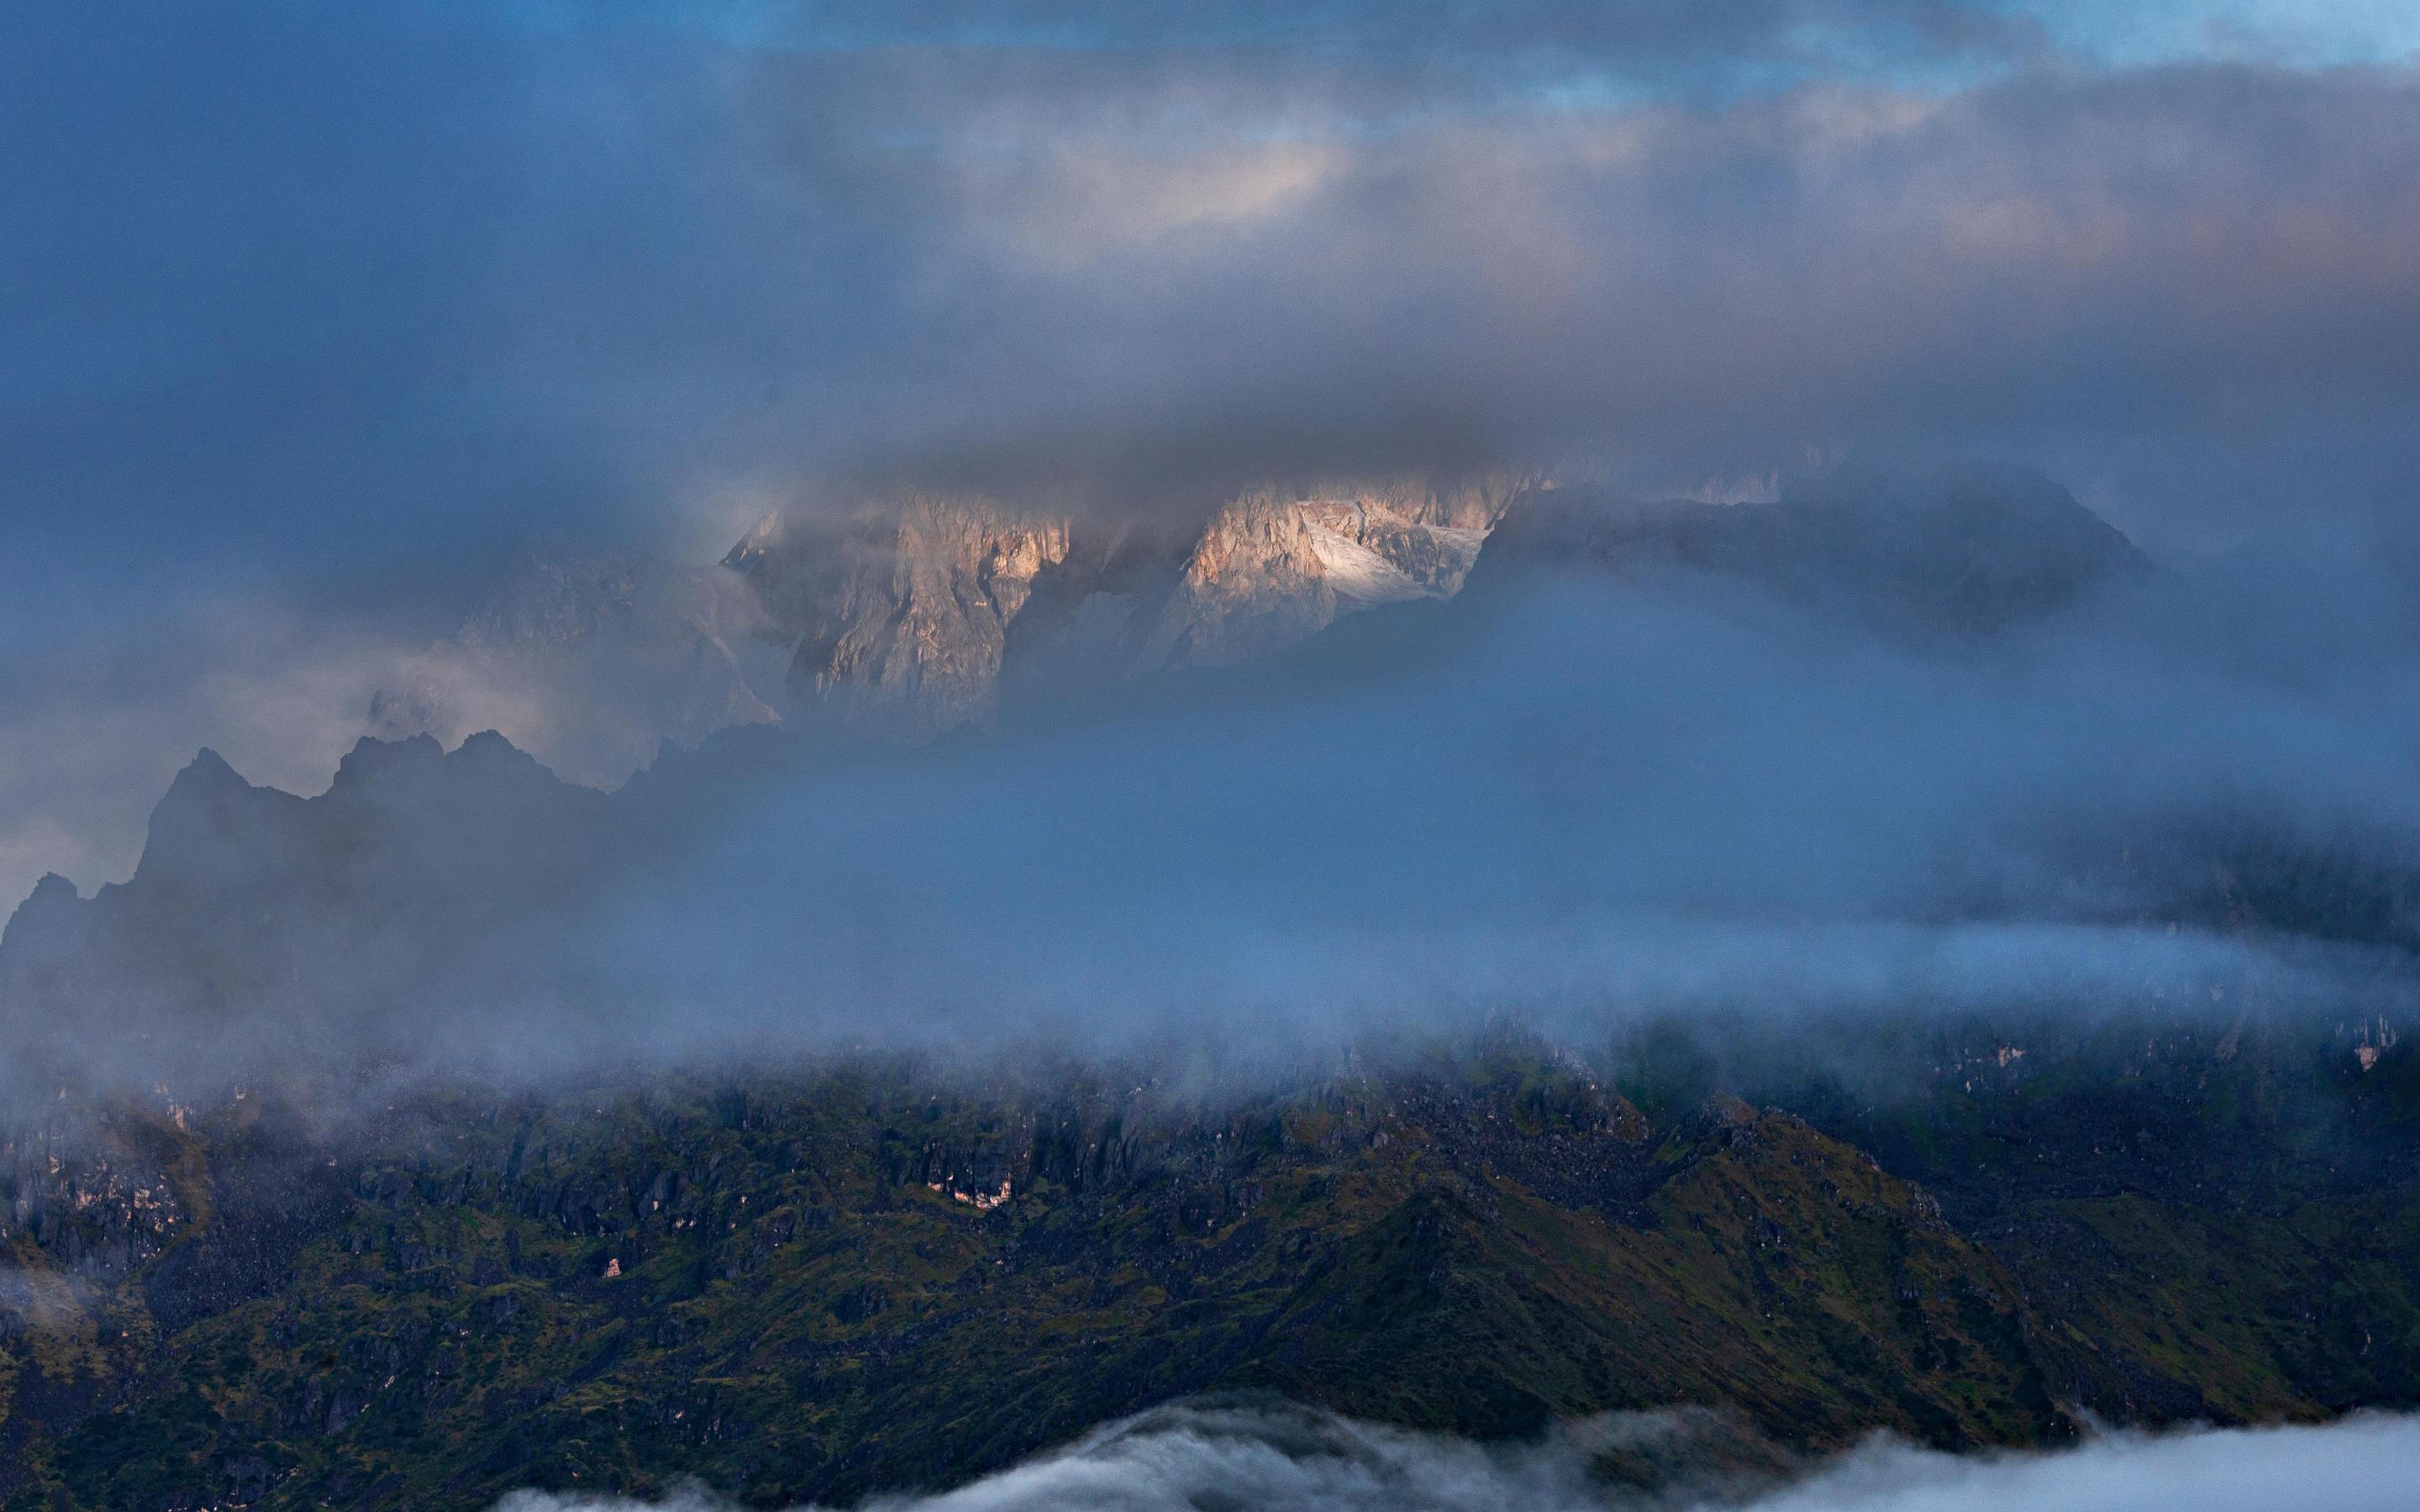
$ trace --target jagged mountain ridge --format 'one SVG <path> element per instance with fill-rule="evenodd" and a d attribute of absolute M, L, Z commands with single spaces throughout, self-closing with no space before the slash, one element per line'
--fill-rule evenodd
<path fill-rule="evenodd" d="M 1254 490 L 1222 507 L 1195 532 L 1154 522 L 1106 525 L 1014 509 L 983 496 L 919 494 L 866 505 L 840 521 L 773 518 L 733 549 L 723 563 L 754 586 L 790 656 L 789 686 L 818 712 L 918 738 L 992 715 L 1003 683 L 1025 690 L 1100 686 L 1160 670 L 1245 662 L 1282 650 L 1360 608 L 1457 592 L 1485 536 L 1526 481 L 1509 476 L 1436 486 L 1420 480 L 1323 485 L 1310 491 Z"/>
<path fill-rule="evenodd" d="M 1780 502 L 1725 505 L 1634 500 L 1532 472 L 1327 483 L 1247 491 L 1194 527 L 1163 517 L 1111 523 L 1018 509 L 982 495 L 919 492 L 769 517 L 712 568 L 693 569 L 542 543 L 520 550 L 505 577 L 457 636 L 415 662 L 411 682 L 374 700 L 368 733 L 389 739 L 426 731 L 449 743 L 492 724 L 576 780 L 610 787 L 670 742 L 688 748 L 729 724 L 789 722 L 823 736 L 921 741 L 995 718 L 1006 702 L 1097 692 L 1163 672 L 1247 665 L 1289 650 L 1359 610 L 1454 596 L 1474 574 L 1482 585 L 1542 567 L 1604 569 L 1628 579 L 1674 568 L 1730 577 L 1787 599 L 1915 635 L 1991 630 L 2058 609 L 2096 585 L 2149 570 L 2133 546 L 2054 485 L 2027 474 L 1964 470 L 1908 486 L 1872 479 L 1810 484 Z"/>
<path fill-rule="evenodd" d="M 746 771 L 798 773 L 803 761 L 897 761 L 895 747 L 817 744 L 795 730 L 751 741 L 734 730 L 611 795 L 565 782 L 493 732 L 470 738 L 449 755 L 430 737 L 358 745 L 325 795 L 306 799 L 251 786 L 207 751 L 169 788 L 133 878 L 82 900 L 70 885 L 45 880 L 0 943 L 1 1011 L 38 1041 L 104 1002 L 160 1054 L 194 1026 L 240 1018 L 255 1029 L 321 1016 L 323 1039 L 380 1024 L 383 1007 L 487 990 L 557 994 L 554 931 L 599 902 L 684 864 L 721 805 L 745 805 Z M 1116 680 L 1138 658 L 1162 664 L 1154 698 L 1249 698 L 1280 663 L 1352 662 L 1308 622 L 1342 611 L 1332 582 L 1312 572 L 1317 532 L 1424 531 L 1412 538 L 1459 550 L 1455 509 L 1507 510 L 1469 576 L 1517 591 L 1523 563 L 1634 572 L 1632 561 L 1604 546 L 1634 538 L 1634 507 L 1542 486 L 1456 504 L 1426 496 L 1385 513 L 1359 501 L 1247 501 L 1196 539 L 1137 530 L 1103 538 L 939 501 L 862 533 L 848 551 L 813 553 L 768 533 L 742 544 L 739 566 L 830 617 L 809 651 L 857 696 L 944 699 L 948 716 L 1029 694 L 1019 670 L 1079 666 L 1073 640 L 1099 637 L 1089 673 Z M 2232 825 L 2083 838 L 2071 867 L 2122 877 L 2151 918 L 2223 924 L 2256 918 L 2297 933 L 2401 947 L 2420 887 L 2389 851 L 2361 854 Z M 2130 562 L 2131 547 L 2076 554 L 2063 543 L 2107 530 L 2061 494 L 2013 510 L 2017 527 L 2046 512 L 2051 560 L 2073 568 L 2047 592 L 2028 587 L 2009 613 L 2070 600 Z M 1486 608 L 1426 595 L 1421 636 L 1450 639 Z M 1802 532 L 1784 505 L 1724 517 L 1735 535 L 1763 529 L 1786 543 Z M 1357 639 L 1405 640 L 1407 605 L 1356 617 Z M 506 625 L 577 639 L 590 622 L 576 610 Z M 1569 550 L 1532 524 L 1549 510 L 1591 531 Z M 1399 551 L 1403 576 L 1426 569 L 1440 591 L 1454 585 L 1455 555 L 1429 563 Z M 1938 529 L 1917 540 L 1963 542 L 1959 529 Z M 801 585 L 781 576 L 793 569 L 823 573 Z M 1286 658 L 1267 648 L 1303 636 Z M 1746 506 L 1685 506 L 1714 516 Z"/>
<path fill-rule="evenodd" d="M 657 843 L 633 802 L 566 782 L 492 732 L 473 735 L 449 753 L 427 734 L 390 743 L 363 737 L 323 795 L 306 798 L 250 783 L 208 748 L 179 773 L 152 812 L 146 847 L 132 876 L 83 898 L 66 879 L 46 876 L 0 933 L 0 1024 L 15 1049 L 4 1079 L 39 1078 L 50 1068 L 97 1062 L 77 1047 L 110 1046 L 97 1060 L 109 1074 L 145 1079 L 176 1067 L 205 1080 L 287 1048 L 326 1059 L 313 1045 L 389 1054 L 447 1017 L 427 996 L 442 980 L 510 982 L 512 961 L 544 955 L 550 920 L 585 905 L 621 865 Z"/>
<path fill-rule="evenodd" d="M 1249 492 L 1190 529 L 1173 521 L 1106 526 L 1010 507 L 981 494 L 915 492 L 769 517 L 713 566 L 699 569 L 551 538 L 523 543 L 457 633 L 407 658 L 370 702 L 365 733 L 391 740 L 428 733 L 449 746 L 480 729 L 500 728 L 575 781 L 611 787 L 650 760 L 665 741 L 692 748 L 719 728 L 782 721 L 881 738 L 924 740 L 996 713 L 1003 681 L 1023 691 L 1093 689 L 1161 669 L 1227 664 L 1275 653 L 1357 609 L 1456 592 L 1486 534 L 1524 481 L 1509 474 L 1442 484 L 1402 478 Z"/>

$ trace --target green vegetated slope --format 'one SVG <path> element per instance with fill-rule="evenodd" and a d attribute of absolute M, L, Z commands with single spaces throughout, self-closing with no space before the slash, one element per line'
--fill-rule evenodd
<path fill-rule="evenodd" d="M 2420 1396 L 2420 1203 L 2401 1178 L 2408 1055 L 2349 1070 L 2324 1042 L 2242 1036 L 2223 1048 L 2187 1032 L 2129 1052 L 2089 1041 L 2020 1059 L 1963 1050 L 1915 1097 L 1860 1101 L 1853 1080 L 1633 1043 L 1605 1081 L 1569 1057 L 1521 1044 L 1213 1102 L 1094 1072 L 993 1081 L 859 1064 L 796 1077 L 517 1101 L 431 1095 L 353 1124 L 314 1123 L 261 1094 L 211 1113 L 126 1110 L 18 1132 L 0 1292 L 0 1504 L 14 1507 L 480 1506 L 515 1486 L 653 1490 L 690 1475 L 758 1505 L 958 1481 L 1153 1402 L 1206 1391 L 1261 1390 L 1385 1421 L 1494 1436 L 1528 1434 L 1559 1416 L 1687 1402 L 1732 1409 L 1743 1440 L 1822 1450 L 1880 1427 L 1943 1446 L 2030 1443 L 2064 1436 L 2081 1411 L 2132 1421 L 2294 1419 Z"/>

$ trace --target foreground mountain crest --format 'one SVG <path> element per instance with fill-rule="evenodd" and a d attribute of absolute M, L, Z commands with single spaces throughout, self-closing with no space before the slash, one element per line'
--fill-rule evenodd
<path fill-rule="evenodd" d="M 7 1125 L 0 1187 L 0 1505 L 19 1509 L 346 1505 L 470 1512 L 510 1488 L 660 1489 L 691 1473 L 765 1508 L 967 1479 L 1147 1404 L 1240 1390 L 1381 1421 L 1498 1439 L 1595 1412 L 1720 1402 L 1689 1463 L 1775 1468 L 1879 1426 L 1941 1448 L 2060 1442 L 2089 1414 L 2130 1423 L 2307 1418 L 2420 1392 L 2420 1293 L 2403 1259 L 2420 1212 L 2410 1179 L 2409 1048 L 2354 1077 L 2349 1051 L 2291 1024 L 2249 1034 L 2142 1020 L 2105 1042 L 2043 1023 L 2020 1058 L 1972 1027 L 1932 1026 L 1934 1069 L 1884 1107 L 1843 1107 L 1820 1071 L 1740 1072 L 1808 1112 L 1687 1090 L 1707 1042 L 1672 1025 L 1618 1048 L 1619 1084 L 1517 1038 L 1203 1103 L 1131 1069 L 1065 1067 L 1030 1087 L 880 1062 L 550 1097 L 443 1091 L 404 1100 L 333 1134 L 271 1088 L 196 1107 L 163 1098 L 65 1103 Z"/>

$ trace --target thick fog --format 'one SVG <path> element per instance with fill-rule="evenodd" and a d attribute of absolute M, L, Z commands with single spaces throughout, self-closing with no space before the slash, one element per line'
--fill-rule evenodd
<path fill-rule="evenodd" d="M 817 775 L 754 799 L 693 862 L 643 876 L 597 937 L 597 993 L 658 1035 L 817 1025 L 860 1042 L 1055 1029 L 1097 1041 L 1216 1023 L 1309 1036 L 1459 1020 L 1498 1008 L 1582 1018 L 1621 1009 L 2226 1004 L 2335 995 L 2348 1010 L 2407 986 L 2393 939 L 2346 943 L 2236 927 L 2211 869 L 2257 864 L 2255 843 L 2340 856 L 2356 887 L 2385 887 L 2420 859 L 2420 663 L 2305 659 L 2286 673 L 2228 647 L 2222 615 L 2195 628 L 2196 593 L 2167 579 L 2001 640 L 1914 647 L 1709 579 L 1544 582 L 1502 604 L 1413 608 L 1347 625 L 1289 664 L 1186 687 L 1142 710 L 1041 719 L 916 760 Z"/>
<path fill-rule="evenodd" d="M 1062 1038 L 1100 1047 L 1203 1027 L 1309 1043 L 1509 1010 L 1548 1018 L 1688 1005 L 2364 1002 L 2400 981 L 2420 717 L 2410 558 L 2392 548 L 2414 473 L 2419 191 L 2411 30 L 2345 8 L 2286 20 L 2249 0 L 2118 23 L 2080 7 L 1792 0 L 1714 21 L 1668 7 L 792 7 L 474 8 L 440 2 L 370 11 L 271 4 L 31 11 L 0 22 L 0 131 L 45 146 L 0 191 L 0 879 L 9 903 L 54 870 L 87 893 L 132 872 L 153 802 L 204 744 L 256 783 L 318 793 L 384 691 L 421 684 L 601 787 L 645 749 L 608 698 L 435 654 L 510 542 L 535 528 L 704 565 L 768 508 L 809 514 L 903 481 L 972 488 L 1104 524 L 1193 517 L 1271 475 L 1515 463 L 1643 493 L 1737 499 L 1846 457 L 1977 454 L 2045 465 L 2164 563 L 2157 586 L 1977 644 L 1909 645 L 1717 583 L 1598 583 L 1367 616 L 1287 664 L 1096 708 L 1014 710 L 995 733 L 732 782 L 659 775 L 562 833 L 459 819 L 504 851 L 442 870 L 434 835 L 364 849 L 422 891 L 299 894 L 273 949 L 222 919 L 148 964 L 217 998 L 210 1047 L 345 1058 L 396 1051 L 510 1069 L 555 1056 Z M 2359 904 L 2350 932 L 2244 895 L 2268 874 Z M 178 984 L 85 995 L 157 1011 Z"/>
<path fill-rule="evenodd" d="M 488 1077 L 855 1049 L 1216 1051 L 1235 1064 L 1457 1032 L 1507 1014 L 1583 1041 L 1645 1014 L 2202 1013 L 2321 1008 L 2347 1019 L 2408 1004 L 2420 920 L 2420 602 L 2391 548 L 2359 549 L 2119 572 L 2062 610 L 1980 634 L 1871 618 L 1866 603 L 1795 602 L 1740 579 L 1666 570 L 1483 572 L 1461 598 L 1368 611 L 1258 665 L 1148 676 L 1085 699 L 1022 703 L 925 747 L 810 748 L 754 731 L 696 757 L 671 755 L 619 795 L 562 786 L 497 741 L 373 750 L 311 805 L 252 792 L 211 761 L 180 779 L 155 820 L 146 878 L 86 910 L 141 907 L 115 946 L 130 974 L 70 968 L 69 1013 L 26 992 L 24 1027 L 107 1083 L 380 1063 Z M 10 948 L 30 962 L 55 912 L 33 908 Z M 261 816 L 222 830 L 215 804 Z"/>
<path fill-rule="evenodd" d="M 2102 1436 L 2069 1451 L 1956 1457 L 1878 1440 L 1779 1486 L 1733 1495 L 1703 1490 L 1648 1495 L 1609 1488 L 1590 1474 L 1591 1458 L 1607 1448 L 1633 1448 L 1670 1429 L 1652 1414 L 1574 1423 L 1536 1445 L 1484 1445 L 1283 1409 L 1175 1407 L 1108 1427 L 1073 1445 L 945 1494 L 877 1498 L 863 1506 L 888 1512 L 1178 1512 L 1212 1505 L 1245 1512 L 2269 1512 L 2311 1506 L 2349 1512 L 2403 1508 L 2420 1464 L 2420 1426 L 2406 1417 L 2359 1416 L 2330 1427 Z M 700 1490 L 649 1502 L 521 1491 L 503 1500 L 496 1512 L 718 1512 L 729 1504 Z"/>

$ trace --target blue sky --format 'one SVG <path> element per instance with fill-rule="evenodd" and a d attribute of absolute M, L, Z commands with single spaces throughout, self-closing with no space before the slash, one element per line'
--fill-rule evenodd
<path fill-rule="evenodd" d="M 1338 4 L 1190 6 L 1140 3 L 1113 8 L 1041 0 L 989 4 L 799 4 L 774 0 L 663 0 L 606 10 L 561 0 L 532 0 L 510 8 L 509 23 L 556 30 L 584 30 L 604 23 L 693 29 L 738 43 L 822 47 L 943 42 L 960 45 L 1078 48 L 1146 45 L 1215 46 L 1405 35 L 1443 22 L 1501 27 L 1512 41 L 1526 29 L 1614 35 L 1651 29 L 1702 39 L 1701 51 L 1725 52 L 1725 39 L 1761 31 L 1836 37 L 1841 57 L 1891 51 L 1886 39 L 1970 14 L 2038 27 L 2050 43 L 2101 65 L 2133 66 L 2248 55 L 2302 64 L 2394 61 L 2420 47 L 2420 20 L 2396 0 L 2154 0 L 2134 5 L 2088 0 L 1974 0 L 1970 3 L 1720 6 L 1506 4 Z M 1872 42 L 1861 49 L 1853 39 L 1862 33 Z"/>
<path fill-rule="evenodd" d="M 2089 0 L 2004 5 L 2009 13 L 2038 18 L 2055 39 L 2103 66 L 2129 67 L 2210 60 L 2242 60 L 2303 65 L 2390 63 L 2408 60 L 2420 47 L 2420 10 L 2396 0 L 2174 0 L 2151 4 L 2096 4 Z"/>

